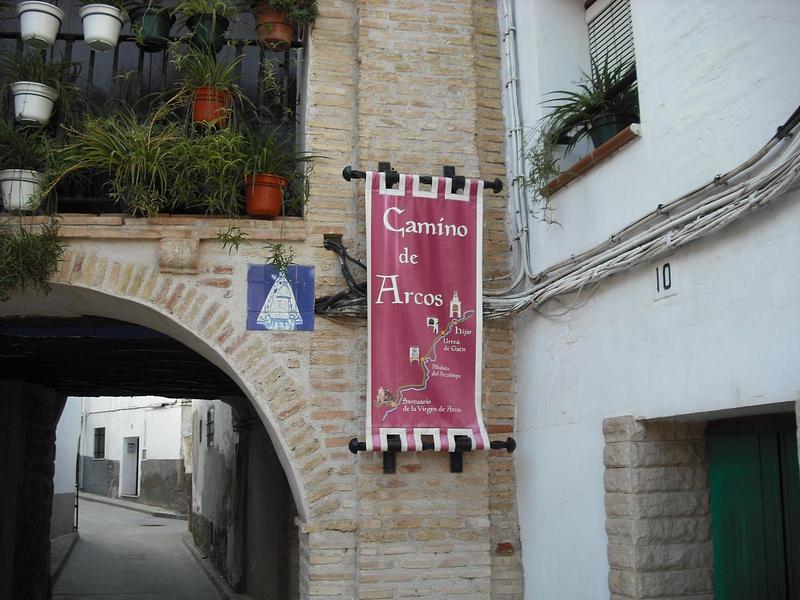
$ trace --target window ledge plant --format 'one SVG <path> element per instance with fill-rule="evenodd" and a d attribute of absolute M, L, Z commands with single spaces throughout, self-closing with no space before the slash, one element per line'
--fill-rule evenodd
<path fill-rule="evenodd" d="M 576 90 L 558 90 L 547 95 L 554 96 L 545 106 L 551 111 L 546 119 L 546 130 L 560 141 L 567 140 L 567 149 L 571 149 L 577 142 L 588 136 L 596 148 L 601 145 L 629 125 L 639 121 L 639 106 L 635 67 L 630 63 L 623 63 L 611 68 L 607 57 L 602 64 L 592 63 L 589 74 L 583 73 L 583 77 Z"/>

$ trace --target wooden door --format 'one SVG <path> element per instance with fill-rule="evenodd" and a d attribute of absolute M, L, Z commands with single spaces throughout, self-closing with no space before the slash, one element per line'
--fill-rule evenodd
<path fill-rule="evenodd" d="M 717 600 L 800 600 L 800 481 L 794 415 L 784 417 L 734 422 L 711 423 L 708 429 L 709 466 L 715 587 Z"/>

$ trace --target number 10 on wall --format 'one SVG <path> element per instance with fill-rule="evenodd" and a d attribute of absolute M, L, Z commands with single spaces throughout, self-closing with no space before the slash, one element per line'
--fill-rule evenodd
<path fill-rule="evenodd" d="M 668 262 L 656 266 L 655 271 L 655 300 L 674 296 L 677 292 L 673 266 Z"/>

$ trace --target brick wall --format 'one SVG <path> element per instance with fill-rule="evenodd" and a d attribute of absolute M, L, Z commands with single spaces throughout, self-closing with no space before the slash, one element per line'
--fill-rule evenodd
<path fill-rule="evenodd" d="M 62 234 L 71 241 L 55 282 L 62 288 L 80 288 L 82 301 L 101 312 L 159 329 L 204 354 L 238 382 L 272 437 L 298 504 L 300 583 L 301 598 L 519 598 L 522 590 L 513 457 L 500 450 L 464 456 L 464 474 L 450 474 L 447 455 L 428 453 L 399 455 L 397 475 L 383 475 L 380 454 L 350 455 L 346 441 L 364 434 L 366 371 L 366 325 L 363 320 L 318 318 L 313 333 L 245 331 L 246 265 L 262 261 L 261 241 L 283 238 L 294 246 L 298 264 L 314 264 L 318 297 L 344 288 L 336 255 L 323 249 L 323 233 L 337 233 L 356 256 L 364 257 L 363 186 L 340 178 L 343 165 L 375 169 L 379 160 L 388 160 L 400 171 L 438 174 L 443 165 L 454 165 L 460 175 L 505 178 L 497 24 L 494 2 L 487 0 L 332 0 L 321 3 L 308 50 L 306 150 L 328 158 L 318 161 L 312 179 L 312 191 L 306 220 L 238 222 L 253 243 L 232 256 L 213 239 L 222 224 L 185 217 L 146 219 L 103 217 L 103 223 L 65 219 Z M 513 333 L 507 323 L 485 323 L 483 410 L 491 437 L 504 439 L 514 431 Z M 500 275 L 508 265 L 505 195 L 485 194 L 484 276 Z"/>
<path fill-rule="evenodd" d="M 612 600 L 661 598 L 662 597 L 713 600 L 712 553 L 711 549 L 708 468 L 703 423 L 667 421 L 643 422 L 627 416 L 604 420 L 603 429 L 606 443 L 604 453 L 609 572 L 609 586 Z"/>

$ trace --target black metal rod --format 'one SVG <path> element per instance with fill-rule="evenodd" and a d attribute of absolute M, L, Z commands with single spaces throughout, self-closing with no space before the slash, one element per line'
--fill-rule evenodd
<path fill-rule="evenodd" d="M 517 446 L 516 442 L 513 438 L 509 437 L 505 440 L 500 440 L 490 441 L 490 449 L 505 449 L 509 453 L 513 453 Z M 469 436 L 456 436 L 456 451 L 471 451 L 471 442 Z M 366 443 L 355 438 L 353 438 L 349 441 L 348 448 L 351 453 L 356 454 L 360 451 L 366 451 Z M 400 447 L 399 440 L 394 438 L 388 438 L 388 450 L 392 452 L 400 451 Z M 431 442 L 423 441 L 422 450 L 433 450 L 435 445 Z"/>
<path fill-rule="evenodd" d="M 246 38 L 226 38 L 226 44 L 234 46 L 254 46 L 259 44 L 261 40 Z M 77 33 L 59 32 L 56 37 L 57 40 L 76 41 L 84 41 L 84 35 Z M 18 31 L 0 31 L 0 39 L 19 39 L 22 34 Z M 138 37 L 134 34 L 119 34 L 119 42 L 135 42 Z M 163 39 L 173 42 L 185 40 L 185 36 L 166 36 Z M 302 42 L 292 41 L 291 48 L 299 48 L 303 46 Z"/>
<path fill-rule="evenodd" d="M 366 179 L 366 172 L 354 169 L 349 165 L 343 169 L 342 174 L 343 178 L 347 181 L 354 179 Z M 491 182 L 484 180 L 484 187 L 491 190 L 495 193 L 501 192 L 503 188 L 503 182 L 498 178 Z M 399 173 L 396 171 L 386 171 L 386 181 L 389 186 L 396 184 L 399 180 Z M 456 176 L 453 180 L 455 189 L 463 189 L 466 177 L 462 176 Z M 432 176 L 420 176 L 420 182 L 427 184 L 432 183 Z"/>

